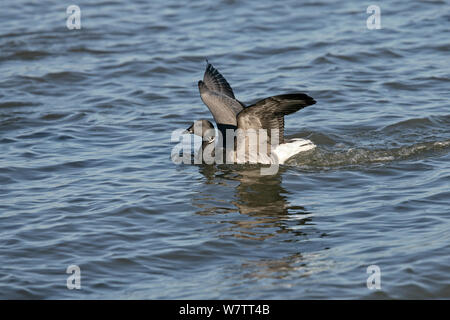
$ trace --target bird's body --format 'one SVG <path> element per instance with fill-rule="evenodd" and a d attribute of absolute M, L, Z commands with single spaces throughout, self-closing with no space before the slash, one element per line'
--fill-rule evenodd
<path fill-rule="evenodd" d="M 315 103 L 314 99 L 303 93 L 284 94 L 265 98 L 247 107 L 243 103 L 236 99 L 233 91 L 227 80 L 208 62 L 203 80 L 198 83 L 201 98 L 212 114 L 220 133 L 218 137 L 211 138 L 211 133 L 215 128 L 208 120 L 198 120 L 187 130 L 191 133 L 197 134 L 203 138 L 202 151 L 214 142 L 215 146 L 215 154 L 222 151 L 227 162 L 240 163 L 262 163 L 266 164 L 277 163 L 282 164 L 288 159 L 297 153 L 315 148 L 314 144 L 309 140 L 303 139 L 295 139 L 291 141 L 284 141 L 284 116 L 290 114 Z M 198 131 L 198 127 L 203 128 Z M 208 131 L 208 136 L 204 133 Z"/>

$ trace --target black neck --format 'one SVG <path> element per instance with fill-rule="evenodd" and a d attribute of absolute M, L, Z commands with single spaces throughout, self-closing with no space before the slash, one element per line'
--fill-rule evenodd
<path fill-rule="evenodd" d="M 220 147 L 226 148 L 226 142 L 227 144 L 226 137 L 226 130 L 230 129 L 234 130 L 233 131 L 237 129 L 237 126 L 233 125 L 219 124 L 217 124 L 217 127 L 220 133 L 218 139 L 217 145 Z"/>

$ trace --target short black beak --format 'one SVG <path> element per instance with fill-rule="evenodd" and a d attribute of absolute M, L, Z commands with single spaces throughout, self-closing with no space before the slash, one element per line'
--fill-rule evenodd
<path fill-rule="evenodd" d="M 194 133 L 193 130 L 193 126 L 191 125 L 190 127 L 183 132 L 183 134 L 193 134 Z"/>

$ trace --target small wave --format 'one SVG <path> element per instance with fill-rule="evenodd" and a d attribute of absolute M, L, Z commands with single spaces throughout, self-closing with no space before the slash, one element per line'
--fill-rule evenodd
<path fill-rule="evenodd" d="M 438 45 L 434 46 L 434 49 L 438 51 L 446 52 L 447 53 L 450 49 L 450 44 L 441 44 L 443 45 Z"/>
<path fill-rule="evenodd" d="M 24 60 L 28 61 L 37 60 L 50 56 L 50 53 L 45 51 L 21 50 L 23 51 L 17 51 L 10 55 L 2 58 L 0 58 L 0 61 L 17 60 Z"/>
<path fill-rule="evenodd" d="M 445 82 L 450 82 L 450 78 L 445 76 L 428 76 L 424 77 L 418 77 L 411 79 L 413 80 L 424 81 L 428 81 Z"/>
<path fill-rule="evenodd" d="M 23 107 L 27 107 L 41 105 L 38 103 L 34 102 L 30 102 L 12 101 L 8 101 L 4 102 L 1 102 L 0 105 L 0 109 L 5 108 Z"/>
<path fill-rule="evenodd" d="M 58 81 L 64 80 L 62 81 L 68 81 L 72 82 L 81 81 L 87 79 L 89 76 L 89 74 L 81 72 L 68 71 L 64 71 L 62 72 L 49 73 L 42 77 L 46 80 L 51 81 L 59 80 Z"/>
<path fill-rule="evenodd" d="M 21 140 L 30 139 L 42 139 L 48 137 L 52 135 L 52 132 L 42 131 L 38 131 L 40 132 L 35 132 L 24 134 L 17 136 L 17 139 Z"/>
<path fill-rule="evenodd" d="M 392 124 L 386 126 L 380 131 L 387 131 L 389 132 L 393 130 L 403 130 L 403 129 L 412 127 L 416 129 L 418 128 L 422 128 L 434 125 L 430 118 L 415 118 L 413 119 L 409 119 Z"/>
<path fill-rule="evenodd" d="M 89 78 L 91 75 L 87 73 L 82 72 L 68 71 L 63 71 L 59 72 L 53 72 L 47 73 L 41 76 L 35 76 L 23 75 L 19 76 L 22 82 L 50 83 L 55 82 L 61 83 L 62 82 L 70 82 L 70 83 L 83 81 Z"/>
<path fill-rule="evenodd" d="M 71 48 L 67 51 L 71 52 L 78 53 L 99 54 L 111 54 L 119 52 L 117 51 L 98 50 L 97 50 L 85 47 L 86 46 L 79 46 Z"/>
<path fill-rule="evenodd" d="M 383 83 L 383 87 L 384 86 L 390 89 L 404 90 L 408 91 L 412 91 L 417 90 L 420 88 L 418 84 L 416 83 L 407 84 L 407 83 L 396 81 L 390 81 Z"/>
<path fill-rule="evenodd" d="M 333 62 L 331 60 L 324 56 L 319 56 L 321 57 L 316 57 L 315 59 L 310 62 L 310 64 L 315 64 L 313 65 L 320 64 L 318 65 L 323 64 L 333 64 Z"/>
<path fill-rule="evenodd" d="M 69 115 L 68 113 L 48 113 L 41 116 L 40 119 L 48 121 L 52 121 L 61 119 Z"/>
<path fill-rule="evenodd" d="M 391 134 L 397 131 L 404 131 L 409 129 L 413 129 L 416 131 L 419 129 L 427 129 L 432 128 L 436 130 L 437 128 L 441 127 L 444 129 L 448 128 L 448 125 L 450 125 L 450 115 L 441 115 L 439 116 L 433 116 L 429 117 L 408 119 L 385 126 L 380 131 Z"/>

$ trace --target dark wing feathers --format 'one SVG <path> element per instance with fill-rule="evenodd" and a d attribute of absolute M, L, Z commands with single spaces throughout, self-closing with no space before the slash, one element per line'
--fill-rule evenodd
<path fill-rule="evenodd" d="M 212 64 L 208 63 L 204 74 L 203 81 L 205 83 L 209 90 L 217 92 L 225 95 L 234 99 L 235 97 L 233 91 L 231 87 L 225 78 L 221 75 L 219 71 L 212 66 Z"/>
<path fill-rule="evenodd" d="M 266 98 L 242 110 L 237 116 L 237 126 L 241 129 L 264 129 L 268 130 L 268 136 L 271 137 L 271 129 L 279 129 L 279 142 L 280 144 L 284 142 L 284 116 L 295 112 L 301 109 L 316 103 L 314 99 L 305 94 L 299 93 L 295 94 L 287 94 L 274 96 Z"/>
<path fill-rule="evenodd" d="M 246 108 L 242 103 L 235 98 L 232 88 L 224 77 L 208 61 L 203 80 L 198 83 L 201 97 L 203 101 L 208 107 L 213 115 L 217 124 L 235 125 L 239 128 L 244 129 L 267 129 L 269 137 L 271 134 L 271 129 L 279 129 L 279 143 L 284 143 L 284 116 L 295 112 L 303 108 L 316 103 L 313 98 L 301 93 L 272 96 L 262 100 Z"/>
<path fill-rule="evenodd" d="M 201 98 L 212 114 L 217 124 L 231 125 L 236 126 L 236 118 L 238 113 L 243 110 L 243 106 L 237 100 L 232 98 L 228 96 L 209 89 L 203 81 L 199 81 L 198 84 L 199 89 Z"/>
<path fill-rule="evenodd" d="M 245 106 L 239 101 L 235 97 L 231 87 L 223 76 L 208 62 L 204 75 L 203 81 L 199 81 L 198 84 L 200 95 L 202 100 L 211 112 L 217 124 L 236 126 L 236 117 L 239 112 L 242 111 Z"/>

